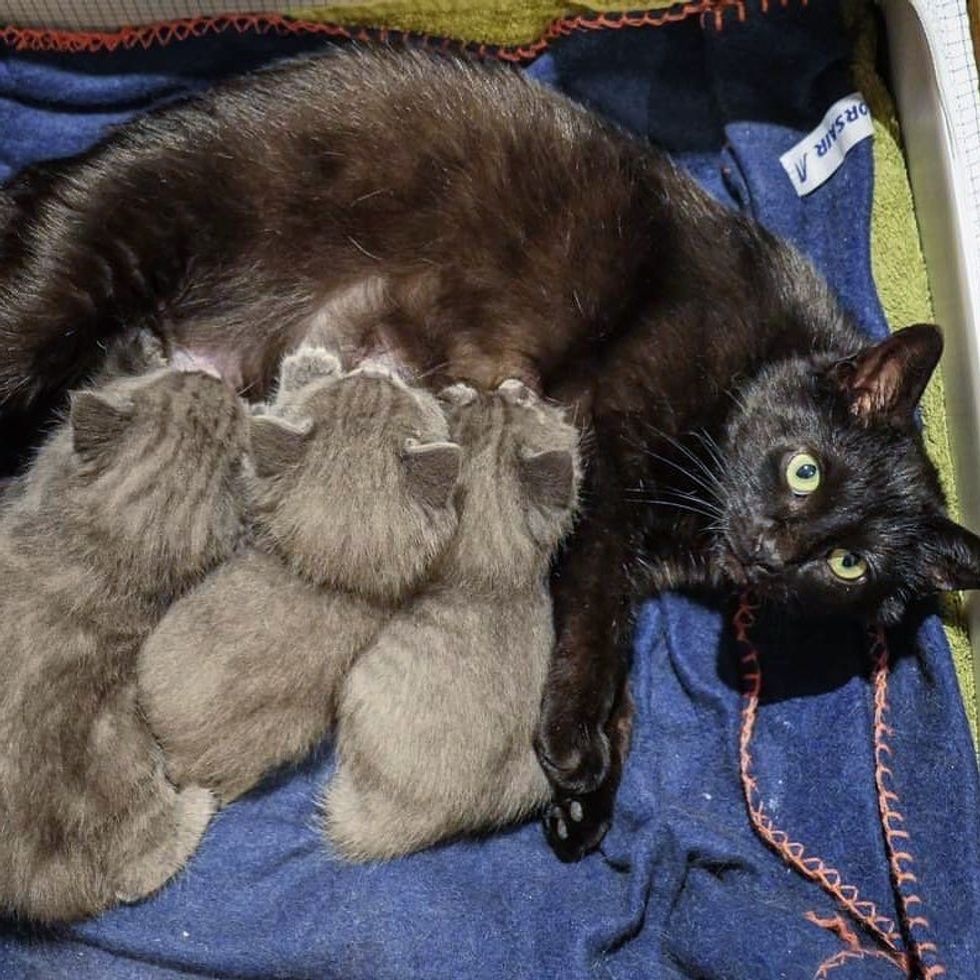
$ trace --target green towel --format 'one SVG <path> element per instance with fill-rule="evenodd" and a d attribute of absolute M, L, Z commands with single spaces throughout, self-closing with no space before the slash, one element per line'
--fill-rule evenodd
<path fill-rule="evenodd" d="M 521 45 L 537 40 L 556 19 L 600 12 L 654 10 L 680 6 L 676 0 L 650 0 L 646 3 L 622 2 L 562 4 L 553 0 L 505 0 L 491 3 L 481 0 L 371 0 L 358 4 L 315 4 L 306 9 L 290 11 L 290 16 L 302 19 L 408 31 L 440 37 L 499 45 Z"/>
<path fill-rule="evenodd" d="M 935 320 L 925 263 L 920 244 L 912 195 L 901 144 L 900 128 L 891 95 L 875 69 L 878 40 L 876 24 L 868 0 L 848 0 L 845 9 L 854 38 L 853 69 L 856 85 L 863 93 L 874 116 L 874 148 L 875 185 L 871 227 L 873 276 L 891 329 L 918 322 Z M 960 510 L 947 425 L 942 375 L 938 371 L 922 399 L 928 452 L 936 464 L 949 501 L 951 514 L 959 520 Z M 975 742 L 978 746 L 978 709 L 973 656 L 966 625 L 961 594 L 950 594 L 944 606 L 944 620 L 965 708 Z"/>

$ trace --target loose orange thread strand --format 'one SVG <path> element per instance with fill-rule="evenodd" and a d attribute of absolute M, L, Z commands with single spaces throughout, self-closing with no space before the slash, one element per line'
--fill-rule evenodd
<path fill-rule="evenodd" d="M 923 934 L 931 926 L 920 908 L 914 916 L 910 911 L 911 905 L 924 906 L 919 894 L 907 894 L 904 886 L 918 882 L 912 868 L 914 863 L 909 832 L 897 824 L 904 824 L 904 818 L 898 808 L 901 802 L 895 787 L 893 770 L 883 760 L 893 758 L 893 750 L 886 740 L 895 734 L 887 721 L 889 706 L 888 699 L 889 651 L 883 629 L 879 627 L 872 632 L 871 656 L 873 668 L 874 706 L 873 742 L 878 805 L 894 889 L 899 901 L 900 913 L 914 963 L 925 980 L 932 980 L 947 972 L 939 961 L 936 943 L 923 941 Z M 902 849 L 897 849 L 896 842 L 900 840 Z"/>
<path fill-rule="evenodd" d="M 905 975 L 905 969 L 892 956 L 881 951 L 862 946 L 858 936 L 848 925 L 843 916 L 839 914 L 828 918 L 822 918 L 812 911 L 808 911 L 804 916 L 808 921 L 832 932 L 845 943 L 848 948 L 834 953 L 820 964 L 815 974 L 815 980 L 822 980 L 834 969 L 845 964 L 851 959 L 863 959 L 869 956 L 884 959 L 889 962 Z"/>
<path fill-rule="evenodd" d="M 51 51 L 69 53 L 89 53 L 151 48 L 189 39 L 228 32 L 287 35 L 321 35 L 365 42 L 401 42 L 517 63 L 532 61 L 558 39 L 578 32 L 614 29 L 659 27 L 698 16 L 703 27 L 711 17 L 716 30 L 722 31 L 727 11 L 734 10 L 740 23 L 747 19 L 746 0 L 689 0 L 664 10 L 583 14 L 555 19 L 534 42 L 516 45 L 499 45 L 462 41 L 388 28 L 351 27 L 334 23 L 300 20 L 276 13 L 232 14 L 178 19 L 140 26 L 126 26 L 114 31 L 76 31 L 8 26 L 0 27 L 0 42 L 20 51 Z M 769 13 L 769 0 L 761 0 L 761 13 Z M 793 0 L 804 8 L 809 0 Z M 790 0 L 782 0 L 781 7 L 787 7 Z"/>
<path fill-rule="evenodd" d="M 907 973 L 907 959 L 898 947 L 901 937 L 893 921 L 880 913 L 871 901 L 861 899 L 857 888 L 844 882 L 840 873 L 817 857 L 807 856 L 803 845 L 790 839 L 765 812 L 758 793 L 758 784 L 752 773 L 751 741 L 754 733 L 762 684 L 761 665 L 758 654 L 749 636 L 749 630 L 755 622 L 756 607 L 748 596 L 743 596 L 734 618 L 735 636 L 744 652 L 740 658 L 744 700 L 739 744 L 740 776 L 749 817 L 755 831 L 784 861 L 805 877 L 815 882 L 885 947 L 884 956 Z"/>
<path fill-rule="evenodd" d="M 835 968 L 846 965 L 848 961 L 864 959 L 870 957 L 884 959 L 890 962 L 905 974 L 905 967 L 899 965 L 892 956 L 881 950 L 857 946 L 839 951 L 820 964 L 815 975 L 815 980 L 824 980 Z"/>

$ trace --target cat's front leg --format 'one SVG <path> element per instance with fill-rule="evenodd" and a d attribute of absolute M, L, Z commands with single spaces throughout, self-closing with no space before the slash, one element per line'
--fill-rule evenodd
<path fill-rule="evenodd" d="M 555 813 L 545 822 L 557 854 L 565 860 L 576 860 L 598 845 L 609 823 L 618 775 L 609 788 L 610 776 L 619 772 L 628 741 L 628 726 L 613 713 L 618 704 L 629 715 L 629 700 L 623 694 L 629 658 L 631 590 L 628 572 L 629 547 L 622 528 L 601 512 L 590 514 L 572 541 L 553 582 L 557 640 L 545 688 L 535 745 L 539 759 L 554 789 L 556 802 L 573 818 L 564 822 L 564 837 Z M 607 811 L 583 816 L 589 806 Z M 617 734 L 622 728 L 625 738 Z"/>
<path fill-rule="evenodd" d="M 565 862 L 577 861 L 600 844 L 610 826 L 615 802 L 632 733 L 634 707 L 627 679 L 624 677 L 605 731 L 609 749 L 609 768 L 605 779 L 593 792 L 580 795 L 557 794 L 545 814 L 544 823 L 548 841 L 558 857 Z"/>

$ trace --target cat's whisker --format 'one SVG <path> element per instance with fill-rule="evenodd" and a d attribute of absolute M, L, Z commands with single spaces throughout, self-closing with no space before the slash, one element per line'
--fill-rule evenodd
<path fill-rule="evenodd" d="M 718 516 L 717 513 L 696 505 L 685 502 L 663 498 L 653 497 L 643 498 L 636 498 L 633 502 L 648 505 L 665 507 L 685 511 L 696 514 L 703 517 L 714 518 Z"/>
<path fill-rule="evenodd" d="M 647 427 L 666 441 L 680 452 L 697 467 L 712 486 L 720 488 L 721 484 L 717 474 L 696 454 L 692 451 L 679 440 L 668 433 L 647 422 Z M 708 489 L 707 485 L 701 480 L 696 480 L 703 488 Z M 693 479 L 695 475 L 687 470 L 687 475 Z"/>
<path fill-rule="evenodd" d="M 695 504 L 702 506 L 720 517 L 722 512 L 720 507 L 717 502 L 711 500 L 707 500 L 693 492 L 683 491 L 671 488 L 664 488 L 661 492 L 686 503 Z"/>
<path fill-rule="evenodd" d="M 442 371 L 446 370 L 449 366 L 449 361 L 444 360 L 433 365 L 425 370 L 414 375 L 415 382 L 423 382 Z"/>
<path fill-rule="evenodd" d="M 666 464 L 690 480 L 720 502 L 719 493 L 721 486 L 716 479 L 714 485 L 708 483 L 698 474 L 692 471 L 675 460 L 649 449 L 644 449 L 645 454 Z"/>
<path fill-rule="evenodd" d="M 744 398 L 738 390 L 734 388 L 730 388 L 725 390 L 724 394 L 743 412 L 748 412 L 748 407 L 744 399 Z"/>
<path fill-rule="evenodd" d="M 713 461 L 721 471 L 724 467 L 724 462 L 721 448 L 716 441 L 707 430 L 697 430 L 692 433 L 699 441 L 708 453 Z"/>

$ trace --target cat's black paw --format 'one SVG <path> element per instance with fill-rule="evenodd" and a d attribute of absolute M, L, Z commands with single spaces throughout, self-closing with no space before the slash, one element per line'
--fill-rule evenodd
<path fill-rule="evenodd" d="M 549 805 L 544 817 L 544 827 L 548 842 L 556 856 L 565 863 L 576 862 L 598 847 L 610 827 L 611 809 L 602 790 L 582 797 L 567 797 L 556 799 Z"/>
<path fill-rule="evenodd" d="M 549 781 L 559 794 L 570 797 L 579 796 L 593 792 L 607 779 L 610 767 L 610 743 L 604 732 L 584 725 L 575 726 L 551 725 L 544 721 L 537 732 L 535 747 L 539 761 Z"/>

